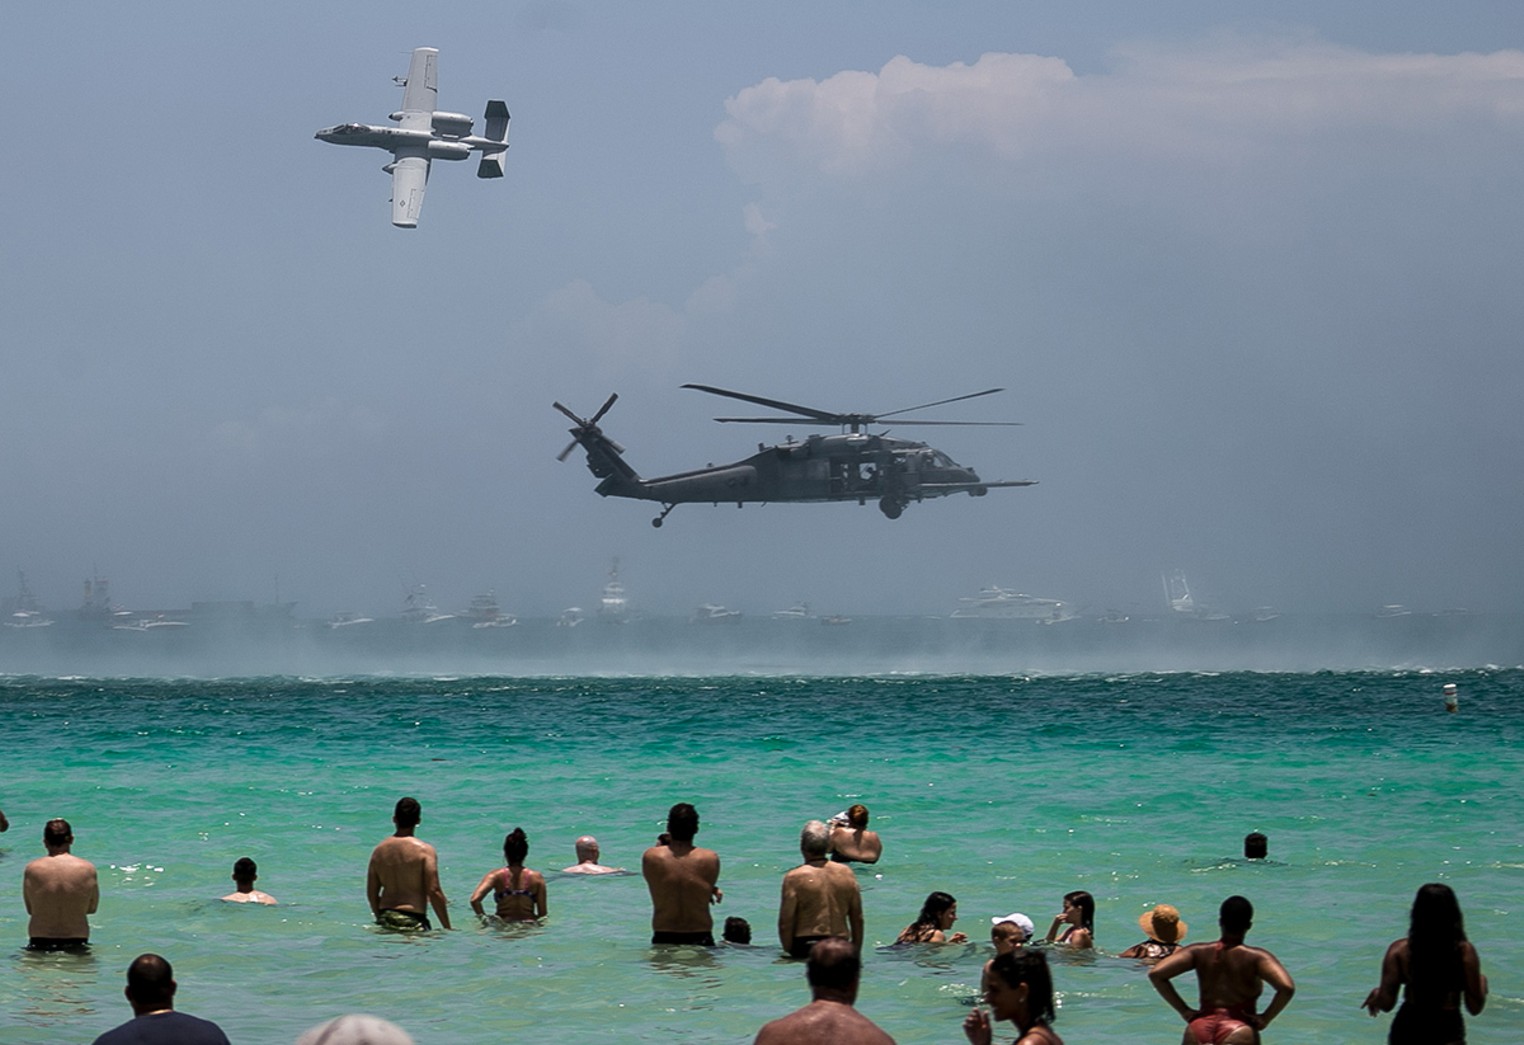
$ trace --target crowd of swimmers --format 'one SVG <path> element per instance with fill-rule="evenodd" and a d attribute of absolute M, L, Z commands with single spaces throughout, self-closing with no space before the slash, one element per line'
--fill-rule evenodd
<path fill-rule="evenodd" d="M 877 833 L 868 829 L 868 809 L 858 804 L 826 821 L 810 820 L 800 833 L 801 864 L 783 876 L 778 917 L 778 943 L 789 956 L 805 960 L 811 1003 L 761 1028 L 755 1042 L 881 1044 L 893 1039 L 855 1009 L 864 941 L 861 897 L 852 863 L 876 864 L 884 849 Z M 1219 907 L 1217 940 L 1186 945 L 1187 924 L 1173 906 L 1159 903 L 1138 920 L 1144 939 L 1118 955 L 1148 964 L 1151 984 L 1185 1024 L 1183 1045 L 1252 1045 L 1294 998 L 1293 978 L 1271 952 L 1245 943 L 1255 912 L 1246 897 L 1230 896 Z M 1380 982 L 1361 1004 L 1374 1016 L 1400 1006 L 1388 1032 L 1390 1045 L 1455 1045 L 1465 1040 L 1462 1010 L 1481 1013 L 1489 990 L 1452 889 L 1432 882 L 1420 888 L 1412 906 L 1409 933 L 1389 946 L 1381 964 Z M 1095 899 L 1088 891 L 1068 892 L 1041 942 L 1032 919 L 1018 911 L 991 919 L 990 940 L 995 955 L 983 965 L 979 1005 L 963 1021 L 964 1034 L 976 1045 L 992 1042 L 997 1022 L 1011 1022 L 1018 1032 L 1017 1045 L 1063 1045 L 1056 1031 L 1053 981 L 1046 954 L 1050 947 L 1086 951 L 1095 948 Z M 652 902 L 651 945 L 714 947 L 712 905 L 721 901 L 719 855 L 694 844 L 700 821 L 694 806 L 680 802 L 669 810 L 666 830 L 642 856 L 641 869 Z M 416 933 L 451 925 L 434 847 L 416 837 L 422 806 L 406 796 L 393 809 L 394 833 L 375 846 L 369 862 L 365 891 L 375 922 L 388 931 Z M 29 920 L 29 951 L 88 952 L 90 915 L 96 911 L 100 893 L 94 866 L 71 852 L 74 838 L 68 821 L 53 819 L 42 830 L 47 855 L 27 863 L 22 889 Z M 143 954 L 128 967 L 126 993 L 135 1017 L 96 1039 L 97 1045 L 176 1043 L 180 1045 L 227 1045 L 217 1024 L 174 1011 L 173 968 L 161 955 Z M 546 917 L 548 904 L 545 876 L 525 866 L 530 844 L 517 827 L 504 839 L 504 866 L 485 873 L 469 900 L 480 921 L 531 922 Z M 956 898 L 935 890 L 895 945 L 967 944 L 968 936 L 951 930 L 958 917 Z M 407 1032 L 375 1017 L 356 1014 L 331 1021 L 303 1035 L 298 1044 L 365 1042 L 412 1044 Z M 274 905 L 277 899 L 255 887 L 258 866 L 246 856 L 233 863 L 234 890 L 223 901 Z M 576 860 L 563 874 L 607 875 L 629 873 L 601 863 L 597 839 L 584 835 L 575 841 Z M 724 925 L 724 941 L 749 945 L 752 931 L 745 919 L 732 917 Z M 1199 994 L 1195 1005 L 1182 998 L 1173 981 L 1194 972 Z M 1267 840 L 1257 832 L 1244 840 L 1247 859 L 1264 859 Z M 1259 1004 L 1266 987 L 1273 993 L 1263 1009 Z M 0 811 L 0 832 L 9 827 Z"/>

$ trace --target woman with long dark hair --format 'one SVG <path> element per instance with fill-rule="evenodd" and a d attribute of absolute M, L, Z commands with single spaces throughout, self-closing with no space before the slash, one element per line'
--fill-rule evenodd
<path fill-rule="evenodd" d="M 1389 1045 L 1461 1045 L 1465 1040 L 1464 1020 L 1460 1010 L 1461 1002 L 1472 1016 L 1480 1014 L 1485 1005 L 1488 987 L 1476 950 L 1466 937 L 1461 910 L 1452 888 L 1440 883 L 1428 883 L 1419 889 L 1412 905 L 1409 935 L 1390 944 L 1382 963 L 1380 985 L 1369 993 L 1363 1004 L 1373 1016 L 1391 1010 L 1396 1003 L 1398 987 L 1403 987 L 1402 1005 L 1392 1023 L 1388 1037 Z"/>
<path fill-rule="evenodd" d="M 993 1045 L 993 1021 L 1009 1020 L 1015 1024 L 1019 1033 L 1015 1045 L 1064 1045 L 1050 1026 L 1056 1017 L 1051 976 L 1045 955 L 1039 950 L 1019 949 L 996 957 L 989 965 L 983 991 L 984 1000 L 991 1010 L 988 1014 L 977 1006 L 966 1018 L 963 1025 L 966 1036 L 973 1045 Z"/>
<path fill-rule="evenodd" d="M 547 896 L 545 880 L 540 873 L 523 866 L 528 852 L 527 837 L 521 828 L 516 828 L 505 839 L 503 848 L 507 866 L 487 873 L 471 896 L 470 905 L 479 918 L 485 918 L 482 901 L 489 893 L 494 896 L 497 917 L 505 921 L 533 921 L 547 914 Z"/>
<path fill-rule="evenodd" d="M 896 940 L 896 944 L 915 943 L 964 943 L 968 939 L 964 933 L 954 933 L 950 938 L 946 933 L 957 919 L 956 899 L 949 894 L 939 891 L 929 894 L 915 922 L 905 928 Z"/>
<path fill-rule="evenodd" d="M 1064 895 L 1062 912 L 1054 918 L 1046 937 L 1046 942 L 1081 948 L 1090 948 L 1094 946 L 1094 922 L 1095 902 L 1093 896 L 1085 891 L 1074 891 Z M 1061 925 L 1067 927 L 1060 932 Z"/>

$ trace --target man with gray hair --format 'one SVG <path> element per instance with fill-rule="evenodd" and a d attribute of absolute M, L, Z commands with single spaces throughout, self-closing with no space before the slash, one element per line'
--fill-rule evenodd
<path fill-rule="evenodd" d="M 574 845 L 578 863 L 563 869 L 561 873 L 570 874 L 601 875 L 606 874 L 625 874 L 624 869 L 605 866 L 600 864 L 600 848 L 595 836 L 584 835 L 577 838 Z"/>
<path fill-rule="evenodd" d="M 781 947 L 793 958 L 807 958 L 815 943 L 829 936 L 848 937 L 854 949 L 862 949 L 863 923 L 860 894 L 855 875 L 847 865 L 831 863 L 827 858 L 830 845 L 830 829 L 820 820 L 812 820 L 805 824 L 800 836 L 800 847 L 804 862 L 784 875 L 782 886 L 778 928 Z"/>

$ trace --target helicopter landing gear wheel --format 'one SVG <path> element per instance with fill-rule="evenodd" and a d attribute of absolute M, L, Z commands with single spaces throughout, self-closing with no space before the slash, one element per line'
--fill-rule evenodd
<path fill-rule="evenodd" d="M 892 497 L 886 496 L 879 501 L 879 507 L 881 511 L 888 519 L 893 520 L 899 518 L 902 514 L 904 505 L 898 500 Z"/>
<path fill-rule="evenodd" d="M 655 528 L 661 528 L 667 515 L 675 508 L 676 503 L 664 505 L 660 515 L 652 520 L 651 525 Z"/>

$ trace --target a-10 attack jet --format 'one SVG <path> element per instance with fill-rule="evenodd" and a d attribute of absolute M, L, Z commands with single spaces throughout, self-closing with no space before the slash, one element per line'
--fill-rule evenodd
<path fill-rule="evenodd" d="M 388 116 L 398 127 L 345 123 L 317 131 L 315 138 L 335 144 L 375 147 L 392 152 L 393 160 L 382 168 L 392 175 L 392 224 L 406 229 L 417 226 L 432 159 L 464 160 L 475 150 L 482 153 L 477 173 L 480 178 L 503 177 L 510 114 L 504 101 L 491 99 L 486 103 L 484 136 L 472 135 L 473 120 L 464 114 L 436 111 L 438 49 L 425 47 L 413 50 L 407 78 L 396 81 L 405 86 L 402 109 Z"/>

